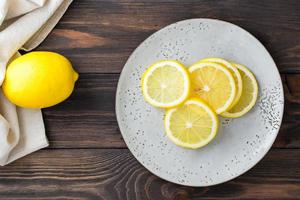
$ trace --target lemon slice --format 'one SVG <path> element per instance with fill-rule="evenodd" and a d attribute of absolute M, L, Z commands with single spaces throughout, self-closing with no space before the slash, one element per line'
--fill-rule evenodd
<path fill-rule="evenodd" d="M 239 64 L 232 63 L 239 71 L 241 75 L 243 83 L 243 88 L 241 97 L 237 104 L 234 106 L 228 111 L 221 114 L 221 116 L 231 118 L 235 118 L 240 117 L 247 113 L 254 106 L 258 96 L 258 85 L 256 80 L 254 76 L 251 71 L 244 66 Z"/>
<path fill-rule="evenodd" d="M 216 63 L 210 62 L 198 62 L 190 67 L 189 70 L 191 78 L 193 93 L 195 96 L 200 98 L 203 100 L 218 114 L 222 113 L 228 110 L 233 102 L 236 95 L 236 87 L 233 76 L 227 68 L 222 65 Z"/>
<path fill-rule="evenodd" d="M 236 86 L 236 95 L 233 102 L 230 107 L 233 107 L 239 100 L 241 96 L 242 92 L 243 85 L 242 84 L 242 79 L 240 74 L 238 70 L 234 65 L 227 61 L 221 58 L 205 58 L 205 59 L 198 61 L 201 62 L 212 62 L 220 64 L 226 67 L 232 73 Z"/>
<path fill-rule="evenodd" d="M 184 102 L 188 97 L 190 93 L 190 87 L 191 87 L 189 75 L 187 69 L 180 63 L 176 61 L 166 60 L 155 63 L 148 68 L 144 73 L 142 79 L 142 90 L 145 100 L 153 106 L 158 107 L 164 108 L 168 108 L 176 106 Z"/>
<path fill-rule="evenodd" d="M 217 117 L 213 110 L 203 102 L 200 99 L 192 98 L 179 107 L 167 110 L 165 118 L 165 128 L 167 136 L 177 145 L 183 147 L 192 149 L 196 149 L 204 146 L 214 139 L 217 133 L 219 122 Z"/>

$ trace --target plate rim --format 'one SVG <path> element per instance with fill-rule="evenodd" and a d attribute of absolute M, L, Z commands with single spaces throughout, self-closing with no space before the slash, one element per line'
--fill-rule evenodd
<path fill-rule="evenodd" d="M 150 35 L 137 46 L 127 59 L 120 73 L 117 86 L 115 98 L 115 110 L 117 122 L 120 132 L 125 143 L 127 147 L 130 152 L 139 163 L 149 171 L 156 176 L 166 181 L 176 184 L 185 186 L 198 187 L 204 187 L 218 185 L 223 183 L 228 182 L 246 173 L 261 161 L 266 155 L 270 150 L 274 143 L 278 135 L 281 126 L 284 113 L 284 106 L 285 104 L 283 84 L 281 78 L 279 70 L 273 58 L 265 46 L 253 35 L 250 32 L 239 26 L 230 22 L 224 21 L 219 19 L 211 18 L 191 18 L 189 19 L 181 20 L 167 25 L 156 31 Z M 274 131 L 273 137 L 266 149 L 264 153 L 260 154 L 257 160 L 251 164 L 240 173 L 231 177 L 228 179 L 222 181 L 211 183 L 195 184 L 176 182 L 170 179 L 163 177 L 159 174 L 156 173 L 147 166 L 140 161 L 135 154 L 131 149 L 124 137 L 122 131 L 122 127 L 120 121 L 120 108 L 119 106 L 120 102 L 119 98 L 119 93 L 121 85 L 120 80 L 123 80 L 125 68 L 134 53 L 138 51 L 141 46 L 154 35 L 162 31 L 175 24 L 190 21 L 210 21 L 219 22 L 233 26 L 245 32 L 249 36 L 256 41 L 267 54 L 271 61 L 276 67 L 276 73 L 279 78 L 280 82 L 280 91 L 282 99 L 280 99 L 282 102 L 280 112 L 279 126 L 276 131 L 276 135 Z"/>

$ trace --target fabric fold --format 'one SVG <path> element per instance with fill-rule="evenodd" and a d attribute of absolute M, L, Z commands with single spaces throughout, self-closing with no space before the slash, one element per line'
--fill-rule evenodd
<path fill-rule="evenodd" d="M 2 0 L 0 3 L 0 84 L 2 85 L 5 75 L 6 67 L 9 62 L 19 56 L 18 49 L 31 50 L 40 44 L 54 27 L 62 16 L 73 0 Z M 18 107 L 12 104 L 3 94 L 0 90 L 0 165 L 5 165 L 17 159 L 49 145 L 46 137 L 42 114 L 40 109 L 27 109 Z"/>

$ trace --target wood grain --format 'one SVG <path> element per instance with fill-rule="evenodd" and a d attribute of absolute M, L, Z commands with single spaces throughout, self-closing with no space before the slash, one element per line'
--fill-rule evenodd
<path fill-rule="evenodd" d="M 43 110 L 44 118 L 51 145 L 51 148 L 126 148 L 117 125 L 115 113 L 115 93 L 119 74 L 84 74 L 80 77 L 73 95 L 68 100 L 57 106 Z M 278 137 L 275 143 L 274 147 L 283 148 L 300 148 L 300 135 L 298 134 L 300 130 L 300 98 L 298 86 L 300 83 L 300 75 L 282 75 L 285 91 L 285 113 L 283 123 Z"/>
<path fill-rule="evenodd" d="M 138 163 L 128 150 L 109 149 L 105 150 L 97 149 L 82 149 L 80 150 L 42 150 L 0 169 L 0 199 L 6 200 L 13 199 L 70 199 L 74 200 L 93 199 L 104 199 L 109 200 L 126 199 L 130 200 L 137 199 L 153 199 L 157 200 L 164 199 L 231 199 L 297 199 L 300 195 L 300 160 L 298 159 L 300 155 L 300 150 L 276 149 L 271 150 L 263 160 L 254 168 L 245 174 L 236 179 L 227 183 L 211 187 L 201 188 L 185 187 L 170 183 L 159 178 L 152 174 Z M 285 168 L 280 164 L 284 162 Z"/>
<path fill-rule="evenodd" d="M 266 47 L 274 58 L 281 72 L 285 73 L 300 72 L 298 63 L 300 62 L 300 39 L 299 35 L 300 27 L 300 1 L 264 0 L 256 2 L 249 0 L 244 1 L 232 0 L 223 1 L 213 0 L 207 0 L 195 1 L 191 0 L 179 1 L 166 0 L 164 1 L 110 1 L 90 0 L 80 1 L 78 0 L 73 2 L 70 8 L 61 21 L 39 48 L 39 50 L 49 50 L 59 52 L 69 57 L 79 72 L 84 73 L 119 73 L 124 65 L 127 59 L 134 49 L 144 40 L 153 33 L 165 26 L 178 21 L 191 18 L 213 18 L 220 19 L 237 24 L 251 33 L 261 41 Z"/>

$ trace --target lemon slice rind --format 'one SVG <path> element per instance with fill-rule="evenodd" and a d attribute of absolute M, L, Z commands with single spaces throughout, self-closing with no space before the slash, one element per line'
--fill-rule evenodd
<path fill-rule="evenodd" d="M 165 61 L 160 61 L 151 65 L 144 73 L 142 77 L 142 92 L 144 97 L 147 102 L 153 106 L 163 108 L 171 108 L 177 106 L 181 104 L 187 99 L 190 94 L 190 81 L 189 74 L 187 70 L 184 65 L 177 61 L 169 60 L 163 60 Z M 181 96 L 177 99 L 171 102 L 166 103 L 164 102 L 160 102 L 150 96 L 148 92 L 148 84 L 147 86 L 148 79 L 155 70 L 159 68 L 166 66 L 170 66 L 175 67 L 182 76 L 184 81 L 183 85 L 184 89 L 184 91 Z"/>
<path fill-rule="evenodd" d="M 231 113 L 230 110 L 226 112 L 219 114 L 223 117 L 230 118 L 237 118 L 242 116 L 249 112 L 254 106 L 256 102 L 258 95 L 258 84 L 256 79 L 252 72 L 246 67 L 240 64 L 235 63 L 231 63 L 240 70 L 244 72 L 252 81 L 253 89 L 253 97 L 251 101 L 242 111 L 235 113 Z"/>
<path fill-rule="evenodd" d="M 230 108 L 232 108 L 239 100 L 242 94 L 243 85 L 242 84 L 242 79 L 240 74 L 238 70 L 234 65 L 234 64 L 229 62 L 226 60 L 221 58 L 211 57 L 210 58 L 206 58 L 199 61 L 200 62 L 213 62 L 224 65 L 233 75 L 234 81 L 235 79 L 236 87 L 236 94 L 234 100 L 231 105 Z"/>
<path fill-rule="evenodd" d="M 236 95 L 236 87 L 233 76 L 229 70 L 225 67 L 219 64 L 212 62 L 198 62 L 194 64 L 188 69 L 190 73 L 193 73 L 194 71 L 204 67 L 213 67 L 224 72 L 228 79 L 229 79 L 230 85 L 230 86 L 232 89 L 231 93 L 225 104 L 223 106 L 216 109 L 215 112 L 218 114 L 222 113 L 228 110 L 232 104 Z"/>
<path fill-rule="evenodd" d="M 167 137 L 174 143 L 179 146 L 186 148 L 193 149 L 197 149 L 206 145 L 212 141 L 215 137 L 217 135 L 219 124 L 219 120 L 217 116 L 213 110 L 207 105 L 199 99 L 195 98 L 193 98 L 188 100 L 183 104 L 186 105 L 194 104 L 202 108 L 210 117 L 212 121 L 211 131 L 208 137 L 204 140 L 202 140 L 197 143 L 192 144 L 190 143 L 186 143 L 180 140 L 176 137 L 175 138 L 170 128 L 171 124 L 170 125 L 170 120 L 173 113 L 176 112 L 177 108 L 174 108 L 167 110 L 164 121 L 165 123 L 165 129 Z"/>

